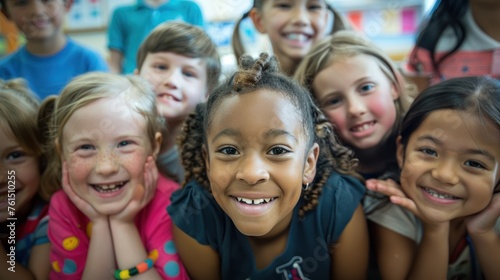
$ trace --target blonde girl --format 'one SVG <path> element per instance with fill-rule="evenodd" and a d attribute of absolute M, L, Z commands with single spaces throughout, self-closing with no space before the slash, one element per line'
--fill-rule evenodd
<path fill-rule="evenodd" d="M 159 151 L 161 140 L 161 122 L 155 105 L 155 95 L 148 84 L 138 77 L 127 77 L 102 73 L 91 73 L 80 76 L 69 83 L 57 98 L 53 97 L 46 101 L 46 108 L 52 109 L 49 124 L 53 156 L 45 179 L 54 186 L 49 212 L 51 219 L 49 226 L 49 237 L 52 243 L 50 257 L 52 267 L 50 279 L 126 279 L 132 276 L 136 279 L 186 279 L 185 271 L 177 256 L 171 234 L 172 223 L 165 209 L 170 202 L 170 194 L 179 186 L 171 180 L 158 175 L 154 160 Z"/>
<path fill-rule="evenodd" d="M 314 99 L 333 125 L 341 141 L 352 149 L 359 160 L 357 171 L 367 178 L 386 176 L 393 177 L 398 170 L 395 154 L 395 139 L 402 119 L 411 101 L 409 97 L 410 89 L 393 63 L 383 52 L 362 36 L 351 31 L 340 31 L 319 44 L 304 58 L 295 75 L 295 79 L 301 84 L 308 88 Z"/>

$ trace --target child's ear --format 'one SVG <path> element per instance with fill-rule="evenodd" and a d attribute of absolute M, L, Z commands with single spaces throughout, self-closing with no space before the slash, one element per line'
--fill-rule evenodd
<path fill-rule="evenodd" d="M 56 151 L 58 156 L 61 157 L 62 155 L 61 147 L 59 143 L 59 141 L 60 140 L 56 139 L 54 140 L 55 150 Z"/>
<path fill-rule="evenodd" d="M 162 136 L 161 132 L 156 132 L 154 138 L 153 144 L 154 144 L 152 148 L 153 148 L 153 152 L 152 154 L 155 160 L 156 160 L 159 153 L 162 141 Z"/>
<path fill-rule="evenodd" d="M 398 136 L 396 140 L 397 149 L 396 154 L 398 164 L 399 168 L 402 168 L 404 164 L 404 160 L 405 154 L 404 156 L 405 151 L 405 147 L 404 146 L 401 142 L 401 136 Z"/>
<path fill-rule="evenodd" d="M 249 17 L 250 17 L 256 29 L 261 33 L 265 33 L 267 32 L 263 23 L 262 15 L 259 12 L 256 8 L 252 8 L 249 13 Z"/>
<path fill-rule="evenodd" d="M 393 100 L 397 100 L 400 96 L 400 95 L 395 84 L 392 84 L 391 87 L 391 95 L 393 99 Z"/>
<path fill-rule="evenodd" d="M 312 183 L 316 174 L 316 166 L 319 154 L 319 145 L 315 142 L 312 147 L 309 149 L 304 168 L 303 177 L 303 184 Z"/>

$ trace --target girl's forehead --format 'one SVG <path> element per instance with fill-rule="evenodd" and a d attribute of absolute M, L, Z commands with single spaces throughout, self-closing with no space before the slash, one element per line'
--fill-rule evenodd
<path fill-rule="evenodd" d="M 301 127 L 303 122 L 301 115 L 296 107 L 287 96 L 282 93 L 266 89 L 259 89 L 251 92 L 233 95 L 228 97 L 221 101 L 212 114 L 212 118 L 210 126 L 207 132 L 210 134 L 216 131 L 229 127 L 240 130 L 255 130 L 256 134 L 257 132 L 278 127 L 295 132 L 296 127 Z"/>
<path fill-rule="evenodd" d="M 457 149 L 461 151 L 469 149 L 470 150 L 478 149 L 486 151 L 499 162 L 500 160 L 500 132 L 500 128 L 487 118 L 482 118 L 475 114 L 469 112 L 447 109 L 433 111 L 427 116 L 416 130 L 412 133 L 411 137 L 415 140 L 431 140 L 444 147 L 458 147 Z"/>

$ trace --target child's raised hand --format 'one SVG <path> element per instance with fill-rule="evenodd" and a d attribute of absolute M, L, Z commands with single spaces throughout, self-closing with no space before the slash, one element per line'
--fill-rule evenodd
<path fill-rule="evenodd" d="M 116 221 L 126 223 L 133 223 L 135 217 L 140 210 L 150 202 L 154 195 L 156 190 L 156 186 L 158 177 L 158 170 L 156 166 L 154 158 L 151 156 L 146 160 L 144 172 L 144 185 L 138 185 L 135 190 L 134 194 L 131 200 L 120 213 L 110 216 L 110 221 Z"/>
<path fill-rule="evenodd" d="M 69 177 L 66 162 L 63 162 L 62 169 L 62 187 L 64 191 L 69 198 L 78 209 L 84 213 L 92 222 L 99 218 L 106 217 L 96 211 L 94 207 L 78 196 L 73 190 L 69 181 Z"/>
<path fill-rule="evenodd" d="M 490 202 L 486 208 L 480 212 L 476 214 L 470 216 L 465 219 L 467 230 L 469 234 L 480 234 L 488 232 L 493 230 L 497 221 L 500 216 L 500 192 L 495 192 Z"/>
<path fill-rule="evenodd" d="M 416 205 L 412 199 L 406 196 L 406 195 L 403 191 L 398 183 L 391 179 L 383 180 L 374 179 L 370 179 L 365 182 L 367 188 L 370 190 L 389 196 L 392 203 L 399 205 L 407 209 L 419 217 L 419 211 Z"/>

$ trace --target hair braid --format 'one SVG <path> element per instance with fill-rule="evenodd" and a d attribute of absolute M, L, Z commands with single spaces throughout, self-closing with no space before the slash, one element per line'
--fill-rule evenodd
<path fill-rule="evenodd" d="M 317 172 L 311 189 L 303 192 L 305 203 L 299 211 L 299 215 L 302 216 L 308 211 L 312 210 L 317 206 L 319 196 L 324 185 L 332 172 L 336 170 L 340 173 L 361 177 L 354 172 L 357 162 L 357 160 L 353 158 L 353 152 L 348 148 L 340 144 L 336 138 L 332 125 L 317 106 L 311 101 L 311 110 L 313 117 L 314 125 L 315 140 L 320 147 L 320 151 L 317 163 Z"/>
<path fill-rule="evenodd" d="M 204 187 L 210 189 L 206 172 L 206 168 L 202 153 L 201 154 L 203 142 L 205 143 L 203 127 L 203 120 L 205 112 L 205 103 L 199 103 L 194 111 L 189 115 L 183 126 L 182 131 L 178 139 L 178 146 L 181 147 L 181 162 L 185 171 L 185 178 L 182 186 L 186 185 L 190 180 L 194 179 Z"/>

